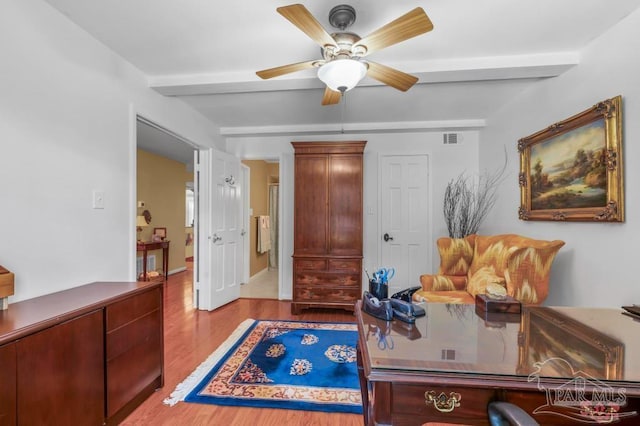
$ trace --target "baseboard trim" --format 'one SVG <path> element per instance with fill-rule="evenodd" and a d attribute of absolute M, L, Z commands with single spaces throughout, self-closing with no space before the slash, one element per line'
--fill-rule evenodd
<path fill-rule="evenodd" d="M 184 267 L 182 267 L 171 270 L 168 273 L 168 275 L 172 275 L 177 273 L 182 272 L 187 270 L 186 266 Z"/>
<path fill-rule="evenodd" d="M 268 267 L 267 267 L 251 276 L 250 275 L 250 279 L 258 277 L 261 275 L 268 273 L 269 269 Z"/>

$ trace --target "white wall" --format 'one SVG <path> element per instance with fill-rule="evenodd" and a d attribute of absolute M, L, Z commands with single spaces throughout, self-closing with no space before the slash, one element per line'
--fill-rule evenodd
<path fill-rule="evenodd" d="M 603 306 L 613 307 L 633 303 L 640 303 L 640 285 L 636 268 L 640 260 L 637 239 L 640 234 L 640 222 L 638 222 L 640 169 L 636 163 L 640 158 L 640 86 L 638 78 L 640 74 L 640 11 L 636 11 L 615 27 L 591 43 L 581 54 L 581 64 L 559 77 L 540 82 L 489 118 L 487 126 L 481 133 L 480 168 L 494 168 L 499 166 L 500 152 L 505 145 L 509 148 L 510 168 L 516 171 L 515 175 L 503 184 L 497 205 L 484 230 L 494 233 L 513 232 L 537 238 L 565 240 L 566 244 L 560 251 L 552 268 L 550 293 L 546 305 Z M 598 102 L 616 96 L 623 95 L 623 144 L 626 223 L 562 223 L 542 221 L 520 221 L 517 214 L 520 193 L 517 181 L 518 157 L 517 140 L 591 107 Z"/>
<path fill-rule="evenodd" d="M 7 0 L 2 2 L 0 17 L 0 197 L 0 263 L 16 274 L 16 295 L 10 299 L 10 303 L 95 281 L 135 280 L 135 113 L 140 114 L 203 147 L 223 145 L 215 127 L 179 100 L 164 97 L 149 89 L 143 74 L 113 53 L 46 3 L 39 0 Z M 95 188 L 105 192 L 105 209 L 92 209 L 92 192 Z"/>
<path fill-rule="evenodd" d="M 364 267 L 371 270 L 378 265 L 379 245 L 381 240 L 378 228 L 378 168 L 379 156 L 385 154 L 427 154 L 429 158 L 429 209 L 425 213 L 430 219 L 433 244 L 429 259 L 425 259 L 424 273 L 432 273 L 437 271 L 439 260 L 435 246 L 435 238 L 448 234 L 442 214 L 442 200 L 446 184 L 463 171 L 473 174 L 478 172 L 478 131 L 457 131 L 461 136 L 462 141 L 460 145 L 443 145 L 442 132 L 429 132 L 353 134 L 347 135 L 316 135 L 300 137 L 284 136 L 227 138 L 227 152 L 244 159 L 280 158 L 280 194 L 283 204 L 282 216 L 281 267 L 282 271 L 281 298 L 288 299 L 292 297 L 293 212 L 294 174 L 292 141 L 329 141 L 362 140 L 367 141 L 364 156 L 364 238 L 363 245 Z M 418 285 L 420 279 L 416 277 L 414 285 Z M 369 214 L 370 207 L 374 213 Z"/>

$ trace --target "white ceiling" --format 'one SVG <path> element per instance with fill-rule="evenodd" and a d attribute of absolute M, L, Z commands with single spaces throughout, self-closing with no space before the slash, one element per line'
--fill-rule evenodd
<path fill-rule="evenodd" d="M 89 0 L 47 0 L 50 4 L 146 74 L 151 87 L 163 94 L 179 96 L 219 126 L 224 135 L 305 131 L 309 129 L 328 129 L 351 125 L 355 128 L 392 126 L 392 122 L 409 122 L 412 127 L 467 127 L 482 122 L 495 110 L 539 79 L 553 77 L 578 64 L 582 48 L 640 6 L 640 0 L 395 0 L 305 0 L 301 1 L 330 33 L 334 31 L 328 23 L 329 9 L 346 2 L 356 8 L 357 20 L 349 30 L 363 37 L 415 7 L 421 6 L 432 20 L 435 30 L 370 55 L 370 59 L 418 76 L 420 83 L 404 93 L 367 79 L 346 95 L 346 104 L 320 106 L 323 88 L 312 69 L 265 81 L 254 75 L 258 70 L 320 58 L 320 47 L 277 12 L 276 8 L 293 2 L 254 0 L 214 1 L 192 0 L 139 0 L 117 1 Z"/>

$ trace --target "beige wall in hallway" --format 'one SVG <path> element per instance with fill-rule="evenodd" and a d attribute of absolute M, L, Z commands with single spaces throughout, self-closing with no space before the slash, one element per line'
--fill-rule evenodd
<path fill-rule="evenodd" d="M 250 168 L 250 208 L 254 210 L 250 220 L 250 276 L 252 276 L 268 267 L 268 253 L 259 253 L 257 250 L 257 216 L 269 214 L 268 193 L 268 187 L 269 183 L 277 183 L 279 175 L 279 165 L 276 163 L 271 163 L 261 160 L 244 160 L 241 162 Z"/>
<path fill-rule="evenodd" d="M 185 226 L 186 182 L 193 181 L 193 174 L 187 172 L 185 164 L 138 149 L 137 154 L 137 200 L 146 202 L 144 209 L 137 209 L 139 214 L 145 209 L 150 211 L 152 218 L 151 223 L 138 234 L 142 241 L 150 241 L 154 227 L 165 227 L 167 231 L 167 239 L 171 241 L 169 252 L 169 271 L 185 267 Z M 162 252 L 158 250 L 149 253 L 156 254 L 156 267 L 160 269 Z"/>

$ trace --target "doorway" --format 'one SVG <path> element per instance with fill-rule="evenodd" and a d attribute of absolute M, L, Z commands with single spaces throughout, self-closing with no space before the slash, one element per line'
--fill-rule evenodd
<path fill-rule="evenodd" d="M 183 273 L 192 274 L 193 283 L 197 282 L 196 278 L 198 257 L 195 252 L 198 225 L 197 214 L 190 216 L 189 211 L 194 212 L 198 201 L 198 185 L 194 184 L 197 180 L 194 169 L 198 151 L 196 146 L 184 138 L 141 116 L 136 116 L 136 159 L 135 168 L 136 226 L 136 241 L 151 242 L 161 240 L 168 241 L 167 265 L 164 261 L 165 252 L 158 250 L 149 251 L 147 258 L 147 279 L 153 279 L 155 275 Z M 136 251 L 136 278 L 144 279 L 141 253 Z"/>
<path fill-rule="evenodd" d="M 246 167 L 249 182 L 248 237 L 249 279 L 241 287 L 241 298 L 251 298 L 278 299 L 280 290 L 279 281 L 279 241 L 280 169 L 279 160 L 259 160 L 243 160 L 242 164 Z"/>

